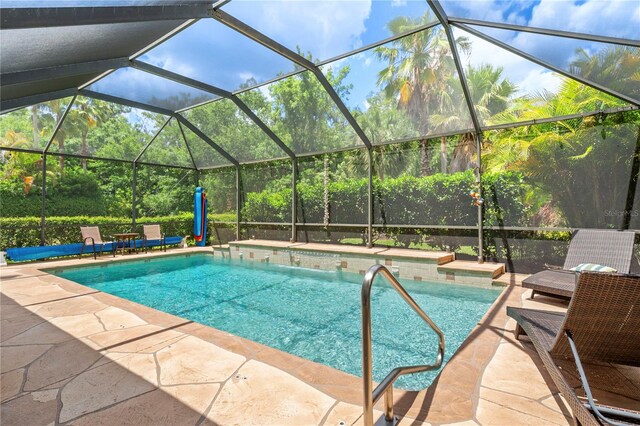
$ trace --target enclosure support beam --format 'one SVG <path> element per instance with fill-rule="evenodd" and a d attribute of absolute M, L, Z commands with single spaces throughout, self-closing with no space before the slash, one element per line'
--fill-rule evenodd
<path fill-rule="evenodd" d="M 291 50 L 239 20 L 223 11 L 215 9 L 210 12 L 213 18 L 225 25 L 271 50 L 310 71 L 314 74 L 330 97 L 367 148 L 372 146 L 368 138 L 342 100 L 328 81 L 317 65 L 312 62 L 301 55 Z"/>
<path fill-rule="evenodd" d="M 635 203 L 635 196 L 637 188 L 640 169 L 640 130 L 638 128 L 631 170 L 628 187 L 622 226 L 622 229 L 628 230 L 630 227 L 630 223 L 633 216 L 633 207 Z"/>
<path fill-rule="evenodd" d="M 370 147 L 368 150 L 367 148 L 368 158 L 368 214 L 367 241 L 367 247 L 372 249 L 373 245 L 373 218 L 374 214 L 373 181 L 373 151 Z"/>
<path fill-rule="evenodd" d="M 31 83 L 38 81 L 88 74 L 105 72 L 107 70 L 121 68 L 128 65 L 128 57 L 117 58 L 80 63 L 60 65 L 50 67 L 20 71 L 2 74 L 2 85 L 7 85 L 25 83 Z"/>
<path fill-rule="evenodd" d="M 77 95 L 77 89 L 72 88 L 70 89 L 65 89 L 57 91 L 42 93 L 34 95 L 16 98 L 7 100 L 3 99 L 0 103 L 0 113 L 4 114 L 4 113 L 24 107 L 66 97 Z"/>
<path fill-rule="evenodd" d="M 499 29 L 539 34 L 543 35 L 590 41 L 613 44 L 640 47 L 640 41 L 629 39 L 574 32 L 527 26 L 504 23 L 490 22 L 481 20 L 453 17 L 449 17 L 449 23 L 455 23 L 466 24 Z"/>
<path fill-rule="evenodd" d="M 127 106 L 138 109 L 145 110 L 151 112 L 168 116 L 172 116 L 174 113 L 174 111 L 139 102 L 126 99 L 120 97 L 97 92 L 85 89 L 83 89 L 78 92 L 81 95 L 96 99 Z"/>
<path fill-rule="evenodd" d="M 468 110 L 469 110 L 475 131 L 476 146 L 477 154 L 477 168 L 476 179 L 477 189 L 480 198 L 482 196 L 481 185 L 481 147 L 482 131 L 480 121 L 476 111 L 468 84 L 456 45 L 454 36 L 447 16 L 438 0 L 428 0 L 428 1 L 437 17 L 443 26 L 447 37 L 451 52 L 461 85 Z M 482 203 L 478 207 L 478 263 L 484 263 L 483 252 L 483 242 Z"/>
<path fill-rule="evenodd" d="M 293 158 L 292 161 L 292 184 L 291 188 L 292 192 L 291 200 L 291 224 L 292 228 L 291 239 L 290 241 L 293 243 L 297 242 L 297 188 L 298 170 L 298 166 L 297 159 Z"/>
<path fill-rule="evenodd" d="M 191 150 L 185 133 L 181 123 L 177 120 L 178 125 L 186 148 L 192 163 L 195 170 L 198 170 L 198 168 L 194 157 Z"/>
<path fill-rule="evenodd" d="M 173 118 L 169 117 L 163 124 L 160 128 L 154 135 L 149 142 L 145 145 L 143 149 L 137 156 L 134 160 L 134 163 L 137 163 L 147 150 L 149 147 L 171 120 Z"/>
<path fill-rule="evenodd" d="M 248 118 L 252 121 L 283 151 L 291 158 L 295 158 L 295 154 L 267 127 L 265 123 L 256 116 L 253 112 L 242 100 L 232 93 L 225 90 L 163 69 L 137 60 L 132 60 L 131 65 L 135 68 L 158 76 L 173 81 L 196 88 L 223 98 L 231 100 L 237 107 L 243 111 Z"/>
<path fill-rule="evenodd" d="M 640 106 L 640 101 L 630 96 L 623 94 L 581 77 L 568 72 L 561 68 L 539 59 L 531 55 L 483 33 L 463 24 L 454 24 L 458 27 L 486 41 L 538 65 L 558 73 L 568 78 L 579 82 L 585 85 L 617 98 L 627 102 L 633 105 Z"/>
<path fill-rule="evenodd" d="M 483 195 L 482 186 L 482 171 L 481 167 L 482 165 L 481 161 L 483 133 L 479 131 L 476 135 L 477 164 L 476 178 L 478 197 L 482 199 Z M 478 238 L 478 263 L 484 263 L 483 248 L 484 248 L 483 233 L 483 217 L 484 203 L 482 202 L 477 206 Z"/>
<path fill-rule="evenodd" d="M 467 107 L 470 113 L 470 114 L 476 134 L 481 131 L 481 126 L 475 109 L 470 91 L 460 59 L 455 41 L 447 15 L 438 0 L 428 0 L 429 3 L 437 18 L 442 25 L 447 37 L 451 52 L 461 85 Z"/>
<path fill-rule="evenodd" d="M 71 109 L 76 99 L 76 96 L 74 96 L 63 113 L 55 127 L 53 132 L 43 151 L 43 154 L 46 154 L 54 140 L 65 119 L 67 115 Z"/>
<path fill-rule="evenodd" d="M 242 205 L 241 198 L 242 194 L 241 185 L 240 166 L 236 164 L 236 212 L 237 210 L 236 219 L 236 241 L 239 241 L 241 238 L 241 232 L 240 228 L 241 222 L 241 209 Z"/>
<path fill-rule="evenodd" d="M 132 183 L 132 225 L 131 232 L 135 232 L 136 225 L 137 207 L 137 166 L 135 162 L 133 162 L 132 165 L 133 176 Z"/>
<path fill-rule="evenodd" d="M 46 244 L 45 227 L 45 221 L 46 199 L 46 161 L 47 157 L 46 153 L 42 153 L 42 170 L 41 168 L 42 175 L 42 186 L 41 203 L 40 238 L 40 245 L 43 246 Z"/>
<path fill-rule="evenodd" d="M 214 142 L 199 129 L 189 121 L 183 116 L 179 114 L 174 115 L 180 123 L 183 124 L 188 128 L 206 143 L 217 151 L 221 155 L 232 164 L 239 167 L 239 162 L 222 148 Z"/>
<path fill-rule="evenodd" d="M 134 23 L 156 21 L 175 21 L 208 17 L 209 10 L 212 5 L 201 2 L 194 4 L 147 6 L 101 6 L 97 7 L 90 5 L 83 7 L 41 7 L 19 8 L 6 8 L 2 10 L 2 29 L 18 29 L 48 27 L 90 25 L 124 23 Z"/>

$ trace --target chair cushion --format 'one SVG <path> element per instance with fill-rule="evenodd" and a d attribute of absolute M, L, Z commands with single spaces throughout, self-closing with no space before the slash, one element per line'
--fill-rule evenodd
<path fill-rule="evenodd" d="M 617 270 L 613 268 L 606 266 L 596 264 L 588 263 L 584 263 L 576 266 L 570 269 L 572 271 L 580 272 L 584 271 L 605 272 L 617 272 Z"/>

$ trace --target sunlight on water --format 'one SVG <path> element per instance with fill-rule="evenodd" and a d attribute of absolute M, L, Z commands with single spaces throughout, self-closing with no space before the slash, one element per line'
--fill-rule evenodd
<path fill-rule="evenodd" d="M 106 266 L 86 267 L 50 271 L 56 275 L 132 301 L 222 330 L 332 367 L 359 376 L 361 372 L 361 323 L 360 292 L 362 277 L 351 273 L 317 271 L 251 262 L 221 260 L 205 253 L 117 263 Z M 437 351 L 437 337 L 382 278 L 378 280 L 372 291 L 374 380 L 379 381 L 396 366 L 432 363 Z M 490 289 L 448 284 L 400 280 L 413 298 L 444 332 L 446 344 L 445 362 L 451 357 L 500 293 L 500 289 Z M 427 372 L 403 377 L 396 382 L 397 388 L 421 390 L 430 384 L 438 372 Z"/>

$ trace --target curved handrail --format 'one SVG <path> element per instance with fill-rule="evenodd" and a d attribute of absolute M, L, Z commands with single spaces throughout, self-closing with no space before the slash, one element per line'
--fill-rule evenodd
<path fill-rule="evenodd" d="M 402 375 L 438 369 L 442 366 L 445 346 L 444 335 L 438 327 L 419 306 L 385 266 L 377 264 L 369 268 L 363 280 L 361 293 L 362 313 L 362 342 L 363 356 L 362 360 L 363 374 L 364 406 L 363 414 L 364 426 L 373 426 L 373 406 L 385 393 L 385 419 L 393 422 L 393 383 Z M 393 287 L 417 314 L 435 331 L 439 338 L 438 352 L 435 364 L 398 367 L 392 370 L 374 390 L 373 388 L 371 334 L 371 290 L 375 278 L 377 274 L 381 274 L 390 282 Z"/>

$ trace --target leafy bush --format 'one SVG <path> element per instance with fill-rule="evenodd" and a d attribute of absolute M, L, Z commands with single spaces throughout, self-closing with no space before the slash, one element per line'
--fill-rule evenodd
<path fill-rule="evenodd" d="M 476 186 L 473 171 L 469 171 L 447 175 L 441 174 L 419 177 L 405 175 L 397 178 L 374 179 L 374 223 L 394 225 L 436 225 L 477 226 L 477 211 L 472 205 L 468 192 Z M 525 192 L 521 174 L 510 172 L 483 174 L 483 190 L 486 195 L 500 194 L 500 202 L 493 202 L 489 199 L 485 208 L 485 224 L 496 225 L 498 221 L 508 218 L 511 223 L 517 222 L 524 223 L 529 212 L 524 202 Z M 329 223 L 356 224 L 366 224 L 368 213 L 368 179 L 346 179 L 329 183 Z M 290 220 L 290 188 L 275 192 L 263 191 L 248 194 L 242 208 L 242 216 L 245 221 L 268 222 L 286 222 Z M 308 183 L 303 181 L 298 184 L 298 220 L 308 223 L 324 223 L 324 188 L 322 183 Z"/>
<path fill-rule="evenodd" d="M 46 216 L 77 216 L 81 215 L 94 216 L 100 216 L 106 214 L 106 204 L 94 175 L 81 173 L 70 173 L 56 184 L 48 186 L 46 198 Z M 13 217 L 41 216 L 41 201 L 42 193 L 39 181 L 35 181 L 29 193 L 24 194 L 24 183 L 16 179 L 6 180 L 0 182 L 0 216 L 4 218 Z"/>

